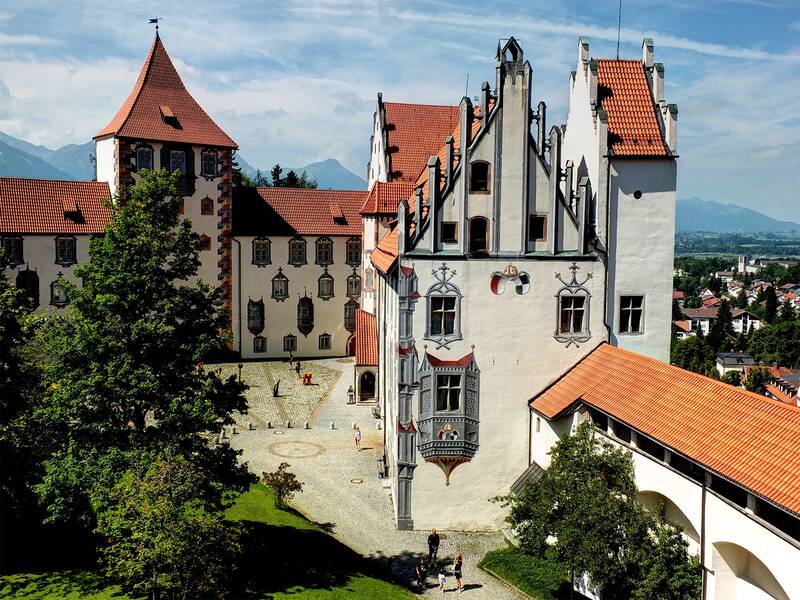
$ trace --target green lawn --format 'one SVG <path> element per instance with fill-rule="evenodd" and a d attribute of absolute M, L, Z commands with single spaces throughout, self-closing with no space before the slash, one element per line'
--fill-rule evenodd
<path fill-rule="evenodd" d="M 510 546 L 488 552 L 478 566 L 501 578 L 520 590 L 538 600 L 560 600 L 566 598 L 570 598 L 568 573 L 566 567 L 558 563 L 536 559 L 523 553 L 518 547 Z M 580 597 L 576 592 L 576 597 Z"/>
<path fill-rule="evenodd" d="M 403 587 L 384 579 L 378 567 L 346 547 L 295 511 L 277 509 L 271 491 L 257 483 L 225 513 L 228 520 L 242 522 L 246 529 L 245 554 L 237 566 L 241 588 L 235 591 L 234 597 L 253 598 L 333 599 L 354 598 L 408 599 L 413 595 Z M 89 568 L 63 570 L 28 571 L 0 576 L 0 598 L 46 599 L 51 598 L 105 600 L 109 599 L 132 600 L 115 585 L 108 585 L 98 570 Z"/>

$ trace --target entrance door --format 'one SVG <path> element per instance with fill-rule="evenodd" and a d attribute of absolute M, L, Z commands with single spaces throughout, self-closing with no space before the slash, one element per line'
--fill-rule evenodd
<path fill-rule="evenodd" d="M 359 396 L 361 401 L 373 400 L 375 396 L 375 376 L 373 372 L 368 371 L 361 374 L 359 385 Z"/>

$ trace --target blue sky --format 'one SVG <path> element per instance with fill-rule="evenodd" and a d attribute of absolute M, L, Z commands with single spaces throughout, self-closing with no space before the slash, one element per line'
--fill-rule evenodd
<path fill-rule="evenodd" d="M 382 90 L 385 100 L 458 104 L 469 73 L 469 96 L 477 95 L 482 80 L 494 81 L 494 55 L 498 38 L 518 37 L 534 70 L 534 100 L 545 99 L 551 123 L 566 121 L 568 75 L 575 68 L 578 36 L 589 36 L 592 57 L 614 57 L 616 44 L 617 0 L 512 0 L 501 2 L 286 0 L 279 2 L 120 2 L 116 1 L 52 2 L 5 2 L 0 9 L 0 130 L 51 147 L 86 141 L 111 118 L 131 89 L 153 37 L 148 17 L 162 17 L 162 40 L 190 90 L 211 115 L 240 145 L 242 155 L 255 166 L 300 165 L 332 156 L 364 177 L 376 93 Z M 752 207 L 778 218 L 800 220 L 800 0 L 623 0 L 621 57 L 639 57 L 642 36 L 654 37 L 656 60 L 666 65 L 666 99 L 679 105 L 679 197 L 693 196 Z"/>

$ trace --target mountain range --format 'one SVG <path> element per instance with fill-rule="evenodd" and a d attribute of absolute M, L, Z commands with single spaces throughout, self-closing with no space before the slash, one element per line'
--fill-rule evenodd
<path fill-rule="evenodd" d="M 94 165 L 90 157 L 94 152 L 94 143 L 90 141 L 80 145 L 72 144 L 53 150 L 0 132 L 0 176 L 11 176 L 33 178 L 91 180 L 94 176 Z M 723 233 L 800 232 L 800 223 L 777 220 L 752 209 L 692 197 L 678 200 L 676 214 L 676 232 L 702 231 Z M 310 179 L 316 180 L 319 189 L 345 189 L 364 190 L 368 187 L 366 181 L 343 166 L 337 160 L 330 158 L 301 167 L 291 169 L 299 174 L 306 173 Z M 244 172 L 252 177 L 256 174 L 257 169 L 247 162 L 242 155 L 237 153 L 237 162 Z M 261 169 L 261 174 L 268 175 L 271 168 Z M 283 168 L 284 175 L 291 168 Z"/>

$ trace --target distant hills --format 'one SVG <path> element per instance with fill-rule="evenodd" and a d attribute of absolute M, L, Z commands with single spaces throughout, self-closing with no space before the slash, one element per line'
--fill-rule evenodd
<path fill-rule="evenodd" d="M 771 232 L 800 232 L 800 223 L 777 220 L 755 210 L 730 204 L 724 204 L 692 197 L 687 199 L 678 199 L 676 214 L 676 232 L 704 231 L 718 233 L 748 233 Z"/>
<path fill-rule="evenodd" d="M 52 179 L 92 180 L 95 176 L 95 167 L 89 157 L 95 153 L 94 142 L 90 141 L 80 145 L 70 144 L 54 150 L 0 132 L 0 176 Z M 333 158 L 292 169 L 299 174 L 306 172 L 309 178 L 316 180 L 320 189 L 347 189 L 366 190 L 367 182 L 351 172 Z M 256 169 L 237 153 L 237 161 L 244 172 L 251 176 L 255 175 Z M 263 174 L 269 175 L 270 168 L 262 169 Z M 284 174 L 291 169 L 284 167 Z"/>

